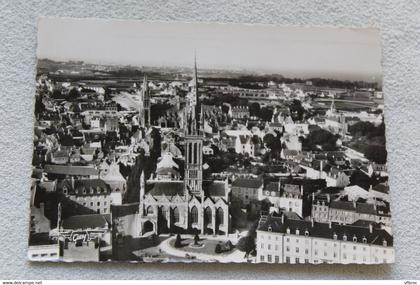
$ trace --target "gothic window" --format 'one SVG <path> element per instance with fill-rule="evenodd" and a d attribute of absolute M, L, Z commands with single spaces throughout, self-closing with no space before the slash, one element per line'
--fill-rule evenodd
<path fill-rule="evenodd" d="M 174 223 L 179 223 L 180 219 L 180 215 L 179 210 L 176 206 L 173 211 L 173 216 L 174 214 L 173 219 L 174 217 Z"/>
<path fill-rule="evenodd" d="M 224 224 L 224 212 L 222 208 L 218 208 L 217 211 L 216 215 L 217 221 L 218 224 L 221 225 L 219 224 Z"/>
<path fill-rule="evenodd" d="M 198 211 L 197 207 L 193 206 L 195 207 L 192 207 L 191 212 L 191 223 L 193 224 L 197 224 L 198 222 Z"/>
<path fill-rule="evenodd" d="M 167 212 L 165 207 L 161 207 L 159 212 L 160 216 L 161 219 L 165 219 L 166 221 Z"/>
<path fill-rule="evenodd" d="M 198 155 L 197 156 L 198 148 L 198 143 L 194 143 L 194 153 L 193 151 L 194 158 L 193 163 L 196 164 L 198 163 L 197 159 Z"/>
<path fill-rule="evenodd" d="M 188 162 L 191 163 L 192 163 L 192 151 L 191 144 L 187 144 L 188 154 Z"/>
<path fill-rule="evenodd" d="M 212 222 L 212 211 L 210 207 L 207 207 L 205 210 L 205 222 L 206 226 L 207 224 L 211 224 Z"/>

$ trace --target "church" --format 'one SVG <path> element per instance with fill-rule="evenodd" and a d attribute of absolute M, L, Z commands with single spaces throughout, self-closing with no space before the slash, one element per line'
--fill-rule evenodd
<path fill-rule="evenodd" d="M 202 109 L 199 98 L 198 89 L 197 66 L 195 60 L 193 78 L 189 85 L 186 106 L 181 110 L 183 119 L 181 126 L 184 137 L 184 176 L 182 181 L 179 175 L 156 175 L 156 178 L 145 178 L 143 172 L 140 179 L 139 228 L 139 235 L 151 233 L 159 234 L 164 233 L 179 233 L 222 234 L 226 235 L 230 232 L 231 218 L 229 213 L 230 197 L 230 189 L 227 181 L 211 181 L 203 180 L 203 141 L 204 137 Z M 144 88 L 142 99 L 149 105 L 140 108 L 140 110 L 150 110 L 149 100 L 147 89 Z M 147 122 L 151 119 L 146 117 L 147 112 L 141 112 L 142 126 L 147 127 Z M 148 86 L 146 81 L 143 86 Z"/>

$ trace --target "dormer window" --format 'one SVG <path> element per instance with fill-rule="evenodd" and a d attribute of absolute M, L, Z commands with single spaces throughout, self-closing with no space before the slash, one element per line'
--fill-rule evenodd
<path fill-rule="evenodd" d="M 305 234 L 304 232 L 305 236 L 309 236 L 309 231 L 307 230 L 305 230 Z"/>
<path fill-rule="evenodd" d="M 343 236 L 343 241 L 347 241 L 347 235 L 345 233 Z"/>
<path fill-rule="evenodd" d="M 272 232 L 272 227 L 270 225 L 268 228 L 269 233 L 270 232 Z"/>
<path fill-rule="evenodd" d="M 386 248 L 387 244 L 387 242 L 384 238 L 383 242 L 383 246 L 385 246 Z"/>
<path fill-rule="evenodd" d="M 300 233 L 299 229 L 296 229 L 295 233 L 297 234 L 295 235 L 299 235 Z"/>
<path fill-rule="evenodd" d="M 92 188 L 90 188 L 90 194 L 93 194 L 94 193 L 94 189 Z"/>
<path fill-rule="evenodd" d="M 333 234 L 333 239 L 336 240 L 337 240 L 338 237 L 336 233 Z M 343 239 L 344 241 L 344 238 Z"/>
<path fill-rule="evenodd" d="M 290 234 L 290 230 L 289 226 L 286 230 L 286 233 L 289 234 Z"/>
<path fill-rule="evenodd" d="M 353 242 L 357 242 L 357 237 L 355 236 L 353 236 Z"/>
<path fill-rule="evenodd" d="M 86 189 L 84 187 L 83 192 L 83 194 L 86 194 Z"/>
<path fill-rule="evenodd" d="M 364 236 L 362 240 L 363 242 L 364 243 L 366 244 L 367 242 L 367 238 L 365 237 Z"/>

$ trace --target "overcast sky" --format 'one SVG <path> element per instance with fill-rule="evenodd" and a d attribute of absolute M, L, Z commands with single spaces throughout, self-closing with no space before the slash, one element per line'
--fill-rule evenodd
<path fill-rule="evenodd" d="M 263 25 L 184 23 L 146 22 L 131 20 L 78 19 L 60 18 L 40 18 L 38 26 L 38 45 L 37 54 L 38 58 L 47 58 L 55 60 L 81 60 L 93 63 L 156 66 L 192 66 L 194 53 L 196 49 L 198 68 L 242 69 L 282 74 L 286 76 L 309 77 L 317 76 L 344 79 L 362 79 L 372 81 L 381 81 L 381 52 L 379 31 L 375 29 L 298 28 Z"/>

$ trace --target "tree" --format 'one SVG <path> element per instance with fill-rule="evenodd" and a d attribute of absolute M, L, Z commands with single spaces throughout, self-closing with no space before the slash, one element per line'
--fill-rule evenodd
<path fill-rule="evenodd" d="M 196 233 L 194 237 L 194 245 L 198 245 L 198 244 L 200 240 L 198 233 Z"/>
<path fill-rule="evenodd" d="M 180 234 L 178 233 L 176 237 L 176 239 L 174 245 L 175 248 L 180 248 L 182 246 L 182 242 Z"/>
<path fill-rule="evenodd" d="M 248 254 L 253 250 L 255 250 L 255 241 L 253 237 L 251 236 L 247 236 L 240 238 L 236 246 L 239 250 Z"/>
<path fill-rule="evenodd" d="M 303 140 L 303 145 L 306 149 L 313 150 L 317 148 L 317 144 L 321 146 L 323 150 L 331 151 L 332 150 L 336 150 L 336 142 L 338 138 L 337 136 L 325 130 L 321 129 L 313 131 L 307 136 L 307 138 Z"/>
<path fill-rule="evenodd" d="M 367 190 L 370 186 L 372 182 L 371 178 L 367 175 L 359 170 L 353 172 L 350 178 L 350 185 L 356 185 Z"/>
<path fill-rule="evenodd" d="M 372 123 L 368 122 L 366 122 L 360 121 L 362 122 L 358 122 L 353 125 L 349 126 L 349 132 L 354 136 L 364 136 L 374 131 L 375 127 Z"/>
<path fill-rule="evenodd" d="M 62 99 L 64 98 L 60 90 L 56 89 L 52 92 L 51 98 L 52 97 L 54 99 Z"/>
<path fill-rule="evenodd" d="M 253 116 L 260 117 L 260 105 L 257 103 L 255 102 L 251 104 L 249 108 L 250 116 Z"/>
<path fill-rule="evenodd" d="M 229 106 L 225 105 L 222 105 L 222 112 L 226 114 L 229 112 Z"/>
<path fill-rule="evenodd" d="M 222 251 L 220 243 L 219 245 L 218 243 L 215 247 L 215 253 L 220 254 Z"/>
<path fill-rule="evenodd" d="M 151 156 L 154 156 L 152 157 L 157 158 L 161 156 L 161 136 L 159 130 L 156 128 L 152 128 L 151 135 L 153 142 L 151 152 Z"/>
<path fill-rule="evenodd" d="M 261 107 L 260 114 L 260 118 L 264 121 L 271 121 L 272 119 L 273 113 L 273 109 L 268 107 L 263 107 L 262 109 Z"/>
<path fill-rule="evenodd" d="M 365 149 L 364 153 L 366 158 L 379 164 L 385 164 L 387 160 L 387 152 L 385 146 L 381 145 L 368 145 Z"/>
<path fill-rule="evenodd" d="M 69 92 L 67 98 L 68 96 L 68 99 L 72 100 L 77 99 L 80 95 L 79 91 L 75 88 L 72 88 Z"/>
<path fill-rule="evenodd" d="M 298 100 L 294 99 L 292 103 L 290 107 L 289 107 L 293 120 L 297 120 L 301 121 L 303 117 L 303 115 L 305 111 L 306 110 L 302 107 L 301 102 L 302 101 Z"/>

